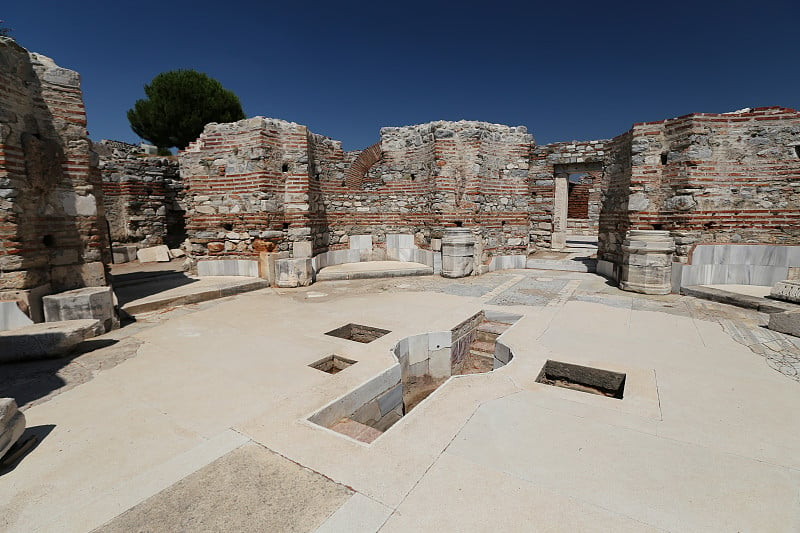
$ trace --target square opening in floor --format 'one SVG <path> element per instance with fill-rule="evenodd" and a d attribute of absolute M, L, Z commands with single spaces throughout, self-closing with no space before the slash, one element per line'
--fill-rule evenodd
<path fill-rule="evenodd" d="M 387 330 L 363 325 L 351 323 L 325 333 L 327 335 L 363 343 L 369 343 L 391 332 Z"/>
<path fill-rule="evenodd" d="M 625 384 L 626 374 L 590 367 L 549 360 L 545 364 L 536 380 L 539 383 L 605 396 L 622 400 Z"/>
<path fill-rule="evenodd" d="M 348 359 L 335 354 L 333 354 L 309 365 L 311 367 L 330 374 L 335 374 L 356 363 L 357 361 Z"/>

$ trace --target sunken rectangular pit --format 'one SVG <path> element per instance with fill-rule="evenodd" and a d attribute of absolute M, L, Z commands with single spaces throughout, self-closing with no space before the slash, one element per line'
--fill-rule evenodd
<path fill-rule="evenodd" d="M 325 333 L 327 335 L 362 343 L 369 343 L 391 332 L 392 331 L 358 324 L 351 323 Z"/>
<path fill-rule="evenodd" d="M 618 399 L 622 399 L 625 385 L 626 374 L 590 367 L 549 360 L 545 364 L 536 380 L 539 383 L 595 394 Z"/>
<path fill-rule="evenodd" d="M 357 361 L 348 359 L 335 354 L 332 354 L 318 361 L 309 365 L 311 367 L 329 374 L 335 374 L 356 363 Z"/>

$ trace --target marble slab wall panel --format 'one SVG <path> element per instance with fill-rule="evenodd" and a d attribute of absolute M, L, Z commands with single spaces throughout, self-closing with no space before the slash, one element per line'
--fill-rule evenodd
<path fill-rule="evenodd" d="M 252 260 L 207 260 L 205 261 L 199 261 L 197 267 L 199 276 L 236 276 L 259 277 L 258 261 Z"/>

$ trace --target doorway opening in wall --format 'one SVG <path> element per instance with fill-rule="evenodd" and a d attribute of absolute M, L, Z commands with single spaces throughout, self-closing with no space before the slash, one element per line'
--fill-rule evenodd
<path fill-rule="evenodd" d="M 553 198 L 550 249 L 543 248 L 529 254 L 528 260 L 533 262 L 528 268 L 536 268 L 583 271 L 593 271 L 596 265 L 598 244 L 598 234 L 601 205 L 601 191 L 604 169 L 602 162 L 580 162 L 582 163 L 557 164 L 553 166 Z"/>
<path fill-rule="evenodd" d="M 566 237 L 566 249 L 579 251 L 583 257 L 596 258 L 601 197 L 600 191 L 604 170 L 601 162 L 587 162 L 564 165 L 555 165 L 555 171 L 567 176 L 567 187 L 565 203 L 566 219 L 565 227 Z"/>

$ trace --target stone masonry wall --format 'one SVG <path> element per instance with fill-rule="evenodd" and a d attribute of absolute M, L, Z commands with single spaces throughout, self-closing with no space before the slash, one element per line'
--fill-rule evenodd
<path fill-rule="evenodd" d="M 385 247 L 386 233 L 414 233 L 419 247 L 428 248 L 432 236 L 440 236 L 444 227 L 457 225 L 474 226 L 483 239 L 485 254 L 501 249 L 509 253 L 525 253 L 528 242 L 527 197 L 527 176 L 532 138 L 523 128 L 472 122 L 440 122 L 401 128 L 384 128 L 381 132 L 380 151 L 374 146 L 363 151 L 343 152 L 339 142 L 309 132 L 304 126 L 260 117 L 231 124 L 209 125 L 199 139 L 180 155 L 181 173 L 187 186 L 187 230 L 194 255 L 246 258 L 266 249 L 290 250 L 292 241 L 312 240 L 314 253 L 347 247 L 350 234 L 371 234 L 377 248 Z"/>
<path fill-rule="evenodd" d="M 632 171 L 628 207 L 631 229 L 668 229 L 676 239 L 678 260 L 685 263 L 694 245 L 702 243 L 736 243 L 797 244 L 800 240 L 800 114 L 792 109 L 773 107 L 751 109 L 725 114 L 694 114 L 662 121 L 634 125 L 632 132 Z"/>
<path fill-rule="evenodd" d="M 525 254 L 538 248 L 550 248 L 554 231 L 599 236 L 598 258 L 620 264 L 623 237 L 629 229 L 662 229 L 671 231 L 678 244 L 677 259 L 685 262 L 695 243 L 732 242 L 789 244 L 799 242 L 800 117 L 795 110 L 764 108 L 728 114 L 700 114 L 633 126 L 632 130 L 612 139 L 536 146 L 525 128 L 474 122 L 439 122 L 381 130 L 380 142 L 362 151 L 343 152 L 339 142 L 309 132 L 303 125 L 259 117 L 231 124 L 209 125 L 201 137 L 181 155 L 181 172 L 188 186 L 187 229 L 195 256 L 252 257 L 264 249 L 291 250 L 293 241 L 312 241 L 314 253 L 348 247 L 350 235 L 372 234 L 377 259 L 389 233 L 414 234 L 417 247 L 425 248 L 449 226 L 473 227 L 481 263 L 487 264 L 492 255 Z M 555 180 L 583 174 L 583 182 L 573 186 L 574 205 L 554 206 Z M 567 211 L 555 217 L 555 209 Z"/>
<path fill-rule="evenodd" d="M 586 211 L 574 211 L 572 198 L 568 204 L 567 221 L 567 231 L 572 234 L 597 235 L 604 190 L 608 187 L 608 178 L 606 174 L 606 165 L 611 155 L 609 147 L 612 141 L 607 140 L 555 143 L 534 147 L 530 184 L 530 196 L 531 242 L 541 248 L 549 248 L 553 222 L 555 194 L 555 179 L 557 174 L 585 174 L 583 181 L 576 188 L 586 196 L 582 199 Z"/>
<path fill-rule="evenodd" d="M 309 172 L 316 178 L 316 167 L 312 160 L 314 144 L 333 143 L 330 150 L 342 152 L 339 144 L 310 135 L 305 126 L 274 119 L 257 117 L 227 124 L 208 124 L 200 138 L 179 155 L 181 176 L 186 186 L 186 230 L 193 255 L 233 258 L 252 258 L 262 251 L 277 249 L 290 250 L 292 241 L 311 240 L 312 200 L 309 188 Z M 320 205 L 317 199 L 313 210 L 318 210 Z"/>
<path fill-rule="evenodd" d="M 147 156 L 136 146 L 104 140 L 94 145 L 99 157 L 99 166 L 102 177 L 105 211 L 113 244 L 135 244 L 141 248 L 164 244 L 172 248 L 178 248 L 185 240 L 183 195 L 183 184 L 180 179 L 178 161 L 172 158 Z"/>
<path fill-rule="evenodd" d="M 368 160 L 375 161 L 359 182 L 345 180 L 344 186 L 335 180 L 322 181 L 329 232 L 328 243 L 344 245 L 348 234 L 371 234 L 378 247 L 383 246 L 388 233 L 414 234 L 417 246 L 427 249 L 431 238 L 440 237 L 444 228 L 458 225 L 475 228 L 485 263 L 493 253 L 525 253 L 528 245 L 527 199 L 528 195 L 527 176 L 533 139 L 524 127 L 513 127 L 477 122 L 435 122 L 414 126 L 381 129 L 380 159 L 376 159 L 373 146 L 369 148 Z M 352 159 L 358 164 L 365 160 L 362 152 Z"/>
<path fill-rule="evenodd" d="M 78 73 L 57 66 L 49 58 L 28 52 L 10 39 L 0 38 L 0 297 L 25 299 L 33 292 L 43 294 L 81 287 L 106 285 L 106 265 L 110 260 L 97 160 L 87 136 L 85 114 Z"/>

